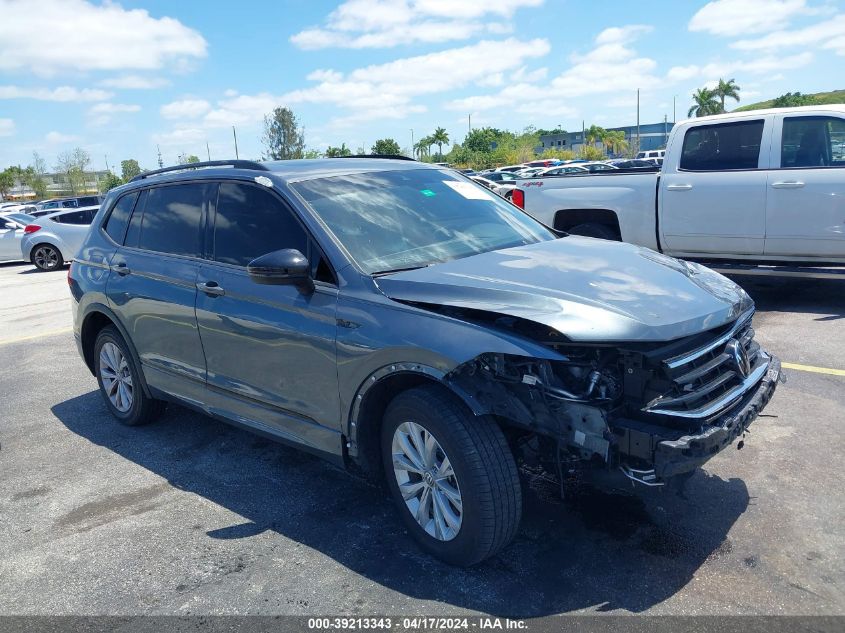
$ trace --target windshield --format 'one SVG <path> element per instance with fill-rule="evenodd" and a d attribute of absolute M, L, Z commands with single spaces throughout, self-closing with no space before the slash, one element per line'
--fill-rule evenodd
<path fill-rule="evenodd" d="M 17 222 L 25 225 L 32 223 L 35 219 L 35 217 L 28 214 L 20 213 L 12 213 L 5 216 L 5 217 L 10 218 Z"/>
<path fill-rule="evenodd" d="M 553 233 L 509 203 L 475 183 L 440 170 L 421 169 L 379 172 L 322 178 L 294 183 L 293 187 L 321 218 L 362 269 L 370 274 L 420 267 L 489 251 L 555 239 Z"/>

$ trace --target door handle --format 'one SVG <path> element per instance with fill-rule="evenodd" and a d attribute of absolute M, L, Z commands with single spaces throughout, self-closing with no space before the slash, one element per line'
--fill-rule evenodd
<path fill-rule="evenodd" d="M 672 191 L 685 191 L 690 190 L 693 188 L 691 184 L 671 184 L 667 186 L 667 190 Z"/>
<path fill-rule="evenodd" d="M 114 264 L 110 266 L 110 270 L 122 276 L 125 276 L 131 273 L 131 271 L 125 262 L 119 262 L 121 263 Z"/>
<path fill-rule="evenodd" d="M 196 284 L 196 287 L 202 292 L 210 296 L 221 296 L 225 294 L 225 290 L 216 283 L 218 282 L 211 281 L 206 282 L 201 282 Z"/>
<path fill-rule="evenodd" d="M 790 189 L 801 188 L 805 186 L 805 183 L 800 181 L 778 181 L 780 182 L 775 182 L 770 185 L 774 188 L 785 189 Z"/>

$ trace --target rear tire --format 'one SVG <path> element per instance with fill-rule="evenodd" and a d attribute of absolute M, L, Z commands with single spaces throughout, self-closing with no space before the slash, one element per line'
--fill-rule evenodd
<path fill-rule="evenodd" d="M 411 389 L 396 396 L 387 408 L 382 425 L 382 453 L 387 482 L 401 517 L 411 535 L 425 551 L 452 565 L 472 566 L 495 554 L 508 545 L 517 533 L 522 512 L 521 486 L 514 458 L 502 432 L 491 419 L 475 416 L 438 386 L 428 385 Z M 413 452 L 418 444 L 423 444 L 423 451 Z"/>
<path fill-rule="evenodd" d="M 60 268 L 64 263 L 61 253 L 57 248 L 49 244 L 39 244 L 32 250 L 31 261 L 40 271 L 51 271 Z"/>
<path fill-rule="evenodd" d="M 95 340 L 94 349 L 94 358 L 95 372 L 103 399 L 111 414 L 121 423 L 128 426 L 136 426 L 150 423 L 162 415 L 166 407 L 166 402 L 152 398 L 146 395 L 142 386 L 139 367 L 135 363 L 126 343 L 117 329 L 111 325 L 102 329 Z"/>
<path fill-rule="evenodd" d="M 595 223 L 583 223 L 565 231 L 568 233 L 576 235 L 596 238 L 614 241 L 622 241 L 618 231 L 612 227 L 607 225 Z"/>

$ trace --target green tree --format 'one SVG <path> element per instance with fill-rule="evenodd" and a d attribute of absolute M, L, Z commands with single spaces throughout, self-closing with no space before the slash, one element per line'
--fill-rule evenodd
<path fill-rule="evenodd" d="M 83 149 L 78 147 L 71 151 L 65 151 L 58 155 L 55 170 L 63 175 L 72 193 L 77 194 L 85 191 L 88 177 L 87 172 L 87 168 L 90 163 L 90 155 Z"/>
<path fill-rule="evenodd" d="M 371 155 L 398 155 L 401 153 L 401 149 L 398 143 L 392 138 L 378 139 L 371 149 Z"/>
<path fill-rule="evenodd" d="M 435 131 L 431 137 L 432 143 L 438 145 L 438 155 L 442 161 L 442 146 L 449 143 L 449 137 L 448 133 L 445 129 L 441 127 L 437 127 Z"/>
<path fill-rule="evenodd" d="M 14 168 L 8 168 L 0 172 L 0 197 L 5 200 L 8 194 L 14 186 L 16 181 L 16 173 Z"/>
<path fill-rule="evenodd" d="M 795 107 L 816 104 L 816 99 L 811 95 L 804 95 L 799 92 L 789 92 L 774 99 L 772 103 L 773 108 Z"/>
<path fill-rule="evenodd" d="M 292 110 L 284 107 L 278 107 L 264 117 L 264 130 L 262 141 L 266 149 L 264 158 L 272 160 L 280 160 L 299 159 L 303 157 L 305 142 L 303 129 L 299 125 L 298 120 Z"/>
<path fill-rule="evenodd" d="M 585 132 L 585 144 L 589 146 L 593 146 L 597 143 L 604 143 L 607 133 L 605 129 L 599 126 L 591 125 Z"/>
<path fill-rule="evenodd" d="M 699 117 L 720 113 L 720 104 L 715 92 L 704 87 L 696 90 L 692 97 L 694 103 L 688 111 L 688 117 L 694 116 Z"/>
<path fill-rule="evenodd" d="M 722 113 L 726 112 L 725 107 L 725 98 L 731 98 L 738 102 L 740 101 L 739 93 L 741 89 L 732 77 L 726 82 L 720 78 L 716 87 L 712 92 L 720 99 L 720 112 Z"/>
<path fill-rule="evenodd" d="M 36 198 L 41 199 L 47 197 L 47 184 L 45 176 L 47 170 L 45 161 L 37 152 L 33 152 L 33 162 L 21 173 L 21 182 L 29 187 L 35 194 Z"/>
<path fill-rule="evenodd" d="M 493 151 L 492 144 L 497 143 L 502 135 L 502 131 L 495 128 L 486 127 L 474 129 L 468 133 L 462 145 L 467 150 L 475 152 L 489 152 Z"/>
<path fill-rule="evenodd" d="M 121 160 L 121 174 L 122 178 L 125 182 L 129 182 L 133 178 L 141 173 L 142 171 L 137 160 L 132 159 Z"/>
<path fill-rule="evenodd" d="M 306 159 L 317 159 L 322 157 L 322 153 L 318 150 L 311 148 L 313 149 L 308 149 L 304 151 L 303 158 Z"/>
<path fill-rule="evenodd" d="M 122 178 L 111 172 L 109 172 L 100 182 L 100 192 L 105 193 L 121 185 L 125 182 Z"/>
<path fill-rule="evenodd" d="M 615 130 L 613 131 L 606 131 L 603 140 L 605 147 L 613 153 L 617 155 L 627 151 L 629 144 L 625 136 L 624 130 Z"/>
<path fill-rule="evenodd" d="M 351 150 L 344 143 L 339 147 L 334 147 L 330 146 L 326 148 L 325 155 L 326 158 L 339 157 L 351 156 L 352 154 Z"/>

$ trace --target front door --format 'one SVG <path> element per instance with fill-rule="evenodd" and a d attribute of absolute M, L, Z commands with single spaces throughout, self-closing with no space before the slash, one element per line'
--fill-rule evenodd
<path fill-rule="evenodd" d="M 0 261 L 6 261 L 19 260 L 22 258 L 21 247 L 21 240 L 23 233 L 23 229 L 14 222 L 0 217 Z M 6 224 L 12 225 L 16 228 L 6 228 Z"/>
<path fill-rule="evenodd" d="M 745 118 L 731 122 L 690 127 L 685 133 L 681 147 L 673 147 L 671 164 L 665 160 L 661 177 L 658 205 L 662 244 L 666 252 L 675 255 L 759 255 L 763 253 L 766 225 L 766 168 L 768 164 L 768 152 L 761 152 L 764 138 L 770 137 L 770 120 Z"/>
<path fill-rule="evenodd" d="M 316 272 L 321 255 L 287 204 L 268 189 L 251 183 L 225 182 L 220 184 L 208 261 L 200 268 L 196 312 L 206 359 L 209 401 L 216 403 L 219 413 L 228 417 L 257 421 L 294 440 L 319 449 L 336 451 L 339 411 L 339 403 L 335 346 L 337 289 L 330 276 L 324 279 Z M 312 261 L 317 279 L 312 293 L 290 285 L 261 285 L 252 281 L 246 271 L 247 264 L 258 256 L 285 248 L 298 249 Z"/>
<path fill-rule="evenodd" d="M 780 138 L 781 142 L 773 145 L 772 163 L 779 166 L 769 171 L 767 210 L 767 232 L 765 250 L 767 256 L 796 257 L 808 260 L 845 260 L 845 116 L 823 115 L 806 116 L 792 115 L 777 115 L 775 125 L 775 138 Z"/>
<path fill-rule="evenodd" d="M 200 402 L 205 389 L 205 361 L 195 315 L 196 286 L 203 246 L 203 227 L 208 208 L 215 196 L 216 184 L 191 183 L 155 187 L 143 192 L 134 207 L 123 244 L 112 257 L 107 292 L 110 306 L 126 328 L 140 358 L 148 385 L 176 396 Z M 106 224 L 106 232 L 112 235 L 111 222 L 118 223 L 126 214 L 126 208 L 134 204 L 132 193 L 118 201 Z"/>

